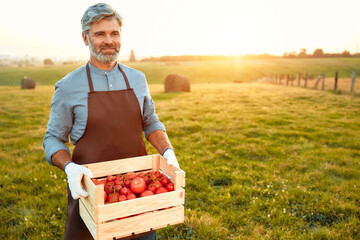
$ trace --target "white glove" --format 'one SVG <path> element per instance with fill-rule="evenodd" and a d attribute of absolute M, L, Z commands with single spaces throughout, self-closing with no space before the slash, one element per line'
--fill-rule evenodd
<path fill-rule="evenodd" d="M 81 197 L 87 197 L 88 195 L 87 191 L 81 186 L 81 181 L 84 174 L 91 178 L 93 177 L 91 171 L 87 168 L 77 164 L 71 162 L 66 165 L 64 170 L 67 175 L 68 183 L 72 198 L 77 199 Z"/>
<path fill-rule="evenodd" d="M 163 156 L 163 157 L 167 159 L 167 163 L 170 165 L 172 165 L 178 168 L 179 169 L 180 169 L 179 164 L 175 155 L 175 153 L 173 149 L 169 148 L 168 148 L 164 151 Z"/>

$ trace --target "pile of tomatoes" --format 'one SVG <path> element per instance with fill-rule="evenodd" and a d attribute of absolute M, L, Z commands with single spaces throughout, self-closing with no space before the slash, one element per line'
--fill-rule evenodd
<path fill-rule="evenodd" d="M 128 200 L 167 192 L 174 191 L 174 184 L 164 175 L 159 171 L 150 172 L 144 173 L 145 172 L 138 173 L 132 172 L 128 172 L 124 174 L 112 175 L 107 176 L 107 178 L 103 180 L 93 179 L 91 180 L 97 185 L 104 184 L 104 198 L 105 204 Z"/>

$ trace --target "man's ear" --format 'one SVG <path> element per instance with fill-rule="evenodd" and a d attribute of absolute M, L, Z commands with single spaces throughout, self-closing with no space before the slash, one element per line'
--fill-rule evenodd
<path fill-rule="evenodd" d="M 87 35 L 86 35 L 83 33 L 82 32 L 82 37 L 85 44 L 87 47 L 89 45 L 87 37 Z"/>

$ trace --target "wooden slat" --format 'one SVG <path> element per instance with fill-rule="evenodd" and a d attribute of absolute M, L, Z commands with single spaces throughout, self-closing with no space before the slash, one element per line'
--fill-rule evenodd
<path fill-rule="evenodd" d="M 79 201 L 79 209 L 80 215 L 88 229 L 92 236 L 93 236 L 94 240 L 99 240 L 97 233 L 98 235 L 97 227 L 90 215 L 88 211 L 86 209 L 82 202 L 83 201 Z"/>
<path fill-rule="evenodd" d="M 175 178 L 174 183 L 175 181 L 174 188 L 176 190 L 181 188 L 182 180 L 182 173 L 180 171 L 176 171 L 175 174 Z"/>
<path fill-rule="evenodd" d="M 180 190 L 159 194 L 125 201 L 98 206 L 98 218 L 97 223 L 114 219 L 127 216 L 136 214 L 155 210 L 179 205 L 184 204 L 185 192 L 182 188 Z"/>
<path fill-rule="evenodd" d="M 89 195 L 87 196 L 90 198 L 92 198 L 92 201 L 95 202 L 95 185 L 92 181 L 88 176 L 84 175 L 82 180 L 82 184 L 84 188 L 85 188 Z"/>
<path fill-rule="evenodd" d="M 94 201 L 95 206 L 103 205 L 105 204 L 104 200 L 104 196 L 105 192 L 104 189 L 104 185 L 100 184 L 102 185 L 96 185 L 95 190 L 95 203 Z"/>
<path fill-rule="evenodd" d="M 82 202 L 83 205 L 94 222 L 98 222 L 97 217 L 98 217 L 98 213 L 97 215 L 96 210 L 97 210 L 94 203 L 91 198 L 85 198 L 83 197 L 78 201 Z M 81 209 L 80 210 L 81 212 Z"/>
<path fill-rule="evenodd" d="M 91 198 L 92 202 L 96 204 L 94 205 L 104 205 L 104 185 L 95 185 L 92 181 L 88 176 L 84 175 L 83 180 L 83 186 L 89 194 L 88 197 Z"/>
<path fill-rule="evenodd" d="M 123 237 L 131 235 L 132 233 L 136 233 L 135 234 L 147 231 L 150 231 L 151 228 L 155 230 L 165 226 L 177 224 L 184 222 L 184 206 L 180 206 L 169 209 L 158 211 L 148 213 L 137 216 L 115 221 L 110 222 L 103 224 L 98 225 L 98 234 L 99 238 L 96 240 L 102 240 L 113 239 L 113 237 Z"/>
<path fill-rule="evenodd" d="M 185 187 L 185 173 L 183 170 L 179 169 L 174 166 L 168 164 L 166 159 L 160 155 L 160 170 L 162 171 L 172 179 L 174 180 L 175 190 L 179 189 L 181 187 Z M 178 173 L 179 172 L 181 173 Z"/>
<path fill-rule="evenodd" d="M 160 160 L 160 155 L 152 155 L 154 156 L 153 158 L 153 162 L 152 169 L 153 171 L 157 171 L 159 170 Z"/>
<path fill-rule="evenodd" d="M 152 163 L 153 155 L 146 155 L 148 156 L 144 156 L 115 160 L 102 162 L 83 165 L 90 169 L 95 179 L 96 178 L 111 175 L 120 174 L 132 171 L 138 171 L 146 169 L 151 169 L 152 167 Z"/>

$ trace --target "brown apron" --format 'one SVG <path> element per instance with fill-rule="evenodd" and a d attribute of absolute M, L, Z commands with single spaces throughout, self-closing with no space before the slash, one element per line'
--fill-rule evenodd
<path fill-rule="evenodd" d="M 128 80 L 124 72 L 118 63 L 119 68 L 126 82 L 127 89 L 123 90 L 109 91 L 94 91 L 89 67 L 87 63 L 86 67 L 87 75 L 90 91 L 88 94 L 88 114 L 87 123 L 84 134 L 78 141 L 73 152 L 72 161 L 78 164 L 84 164 L 138 156 L 147 155 L 145 144 L 143 140 L 143 122 L 139 104 L 136 96 L 134 92 L 130 87 Z M 68 187 L 68 196 L 67 217 L 65 229 L 65 240 L 82 240 L 93 239 L 86 226 L 79 215 L 79 201 L 72 198 Z"/>

